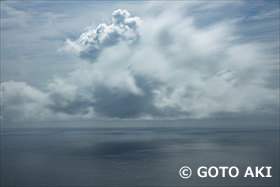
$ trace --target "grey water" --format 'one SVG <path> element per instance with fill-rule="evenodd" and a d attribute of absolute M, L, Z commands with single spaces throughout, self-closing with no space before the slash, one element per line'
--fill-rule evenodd
<path fill-rule="evenodd" d="M 203 186 L 279 186 L 279 128 L 227 128 L 213 127 L 209 128 L 189 127 L 146 127 L 144 128 L 3 128 L 1 134 L 1 186 L 8 186 L 119 186 Z M 199 178 L 196 173 L 196 169 L 201 166 L 237 166 L 241 172 L 237 178 L 219 176 L 215 178 Z M 244 173 L 247 166 L 272 166 L 271 178 L 254 178 L 250 177 L 244 178 Z M 193 171 L 192 177 L 183 180 L 179 175 L 179 169 L 183 166 L 189 166 Z"/>

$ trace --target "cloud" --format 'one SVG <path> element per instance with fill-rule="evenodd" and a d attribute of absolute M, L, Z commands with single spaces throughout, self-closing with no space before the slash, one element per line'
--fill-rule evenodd
<path fill-rule="evenodd" d="M 15 9 L 8 5 L 8 3 L 3 3 L 2 1 L 1 6 L 1 28 L 3 29 L 7 29 L 15 27 L 24 27 L 30 18 L 31 17 L 29 13 L 27 12 L 22 11 Z"/>
<path fill-rule="evenodd" d="M 56 78 L 49 84 L 48 90 L 44 93 L 24 83 L 6 82 L 1 84 L 3 118 L 12 119 L 27 119 L 31 116 L 37 116 L 42 119 L 50 118 L 55 119 L 101 119 L 119 118 L 124 119 L 154 119 L 213 118 L 223 114 L 231 114 L 240 115 L 244 114 L 273 113 L 278 99 L 278 90 L 267 86 L 268 79 L 270 72 L 264 66 L 270 55 L 263 49 L 267 46 L 262 43 L 244 43 L 238 42 L 238 35 L 234 34 L 238 28 L 234 21 L 221 21 L 202 28 L 195 26 L 194 17 L 184 15 L 182 7 L 173 7 L 172 10 L 163 11 L 144 20 L 137 17 L 132 17 L 128 11 L 118 9 L 112 13 L 112 24 L 108 25 L 104 23 L 81 34 L 77 40 L 71 40 L 67 39 L 64 46 L 61 50 L 72 55 L 76 55 L 83 59 L 77 62 L 77 69 L 70 73 L 66 77 Z M 21 102 L 15 102 L 17 97 Z M 19 90 L 24 90 L 21 95 Z"/>
<path fill-rule="evenodd" d="M 1 83 L 1 119 L 5 121 L 17 121 L 21 122 L 26 121 L 37 121 L 60 120 L 85 119 L 93 117 L 92 113 L 92 109 L 87 107 L 90 104 L 87 102 L 83 105 L 84 101 L 77 96 L 77 92 L 73 92 L 75 88 L 71 85 L 67 85 L 64 81 L 59 79 L 53 81 L 49 86 L 49 92 L 44 93 L 33 87 L 23 82 L 16 82 L 12 81 Z"/>
<path fill-rule="evenodd" d="M 1 84 L 1 118 L 4 120 L 19 121 L 28 120 L 45 119 L 46 115 L 48 115 L 45 106 L 44 108 L 47 95 L 23 82 L 17 82 L 11 81 L 9 82 L 5 82 Z"/>
<path fill-rule="evenodd" d="M 279 8 L 275 8 L 277 9 L 266 11 L 264 11 L 256 15 L 250 17 L 249 19 L 254 20 L 261 20 L 266 19 L 277 18 L 279 14 Z"/>
<path fill-rule="evenodd" d="M 90 109 L 91 103 L 90 98 L 83 97 L 83 96 L 79 94 L 76 86 L 72 84 L 67 83 L 63 80 L 59 79 L 55 79 L 53 83 L 50 83 L 48 87 L 50 91 L 49 90 L 48 97 L 49 102 L 46 107 L 55 113 L 64 113 L 70 115 L 81 114 L 85 115 L 91 112 L 91 107 Z"/>
<path fill-rule="evenodd" d="M 73 41 L 67 39 L 64 47 L 59 50 L 63 51 L 77 54 L 82 58 L 87 59 L 93 62 L 98 58 L 100 53 L 104 48 L 116 45 L 117 44 L 122 41 L 126 42 L 132 46 L 136 44 L 139 40 L 138 28 L 141 21 L 139 17 L 131 17 L 129 11 L 125 10 L 118 9 L 113 12 L 112 17 L 112 24 L 108 25 L 108 26 L 104 23 L 98 25 L 96 29 L 92 28 L 82 34 L 77 40 Z"/>

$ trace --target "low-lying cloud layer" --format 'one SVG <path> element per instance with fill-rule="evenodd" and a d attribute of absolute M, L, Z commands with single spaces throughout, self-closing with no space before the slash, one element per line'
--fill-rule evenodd
<path fill-rule="evenodd" d="M 261 112 L 271 113 L 277 105 L 277 89 L 269 87 L 267 80 L 269 72 L 264 66 L 269 57 L 262 44 L 237 42 L 238 37 L 235 33 L 236 28 L 234 21 L 220 22 L 211 25 L 206 28 L 197 28 L 194 23 L 193 17 L 187 17 L 181 13 L 178 7 L 176 10 L 163 12 L 148 19 L 142 20 L 138 17 L 131 16 L 127 10 L 115 10 L 112 15 L 112 22 L 109 26 L 104 23 L 81 34 L 77 40 L 67 39 L 64 46 L 59 50 L 84 59 L 79 61 L 80 67 L 66 77 L 55 78 L 49 85 L 46 93 L 22 82 L 5 82 L 1 84 L 2 102 L 2 119 L 15 121 L 61 119 L 92 119 L 109 118 L 132 119 L 168 119 L 191 118 L 209 118 L 224 114 L 251 114 Z"/>

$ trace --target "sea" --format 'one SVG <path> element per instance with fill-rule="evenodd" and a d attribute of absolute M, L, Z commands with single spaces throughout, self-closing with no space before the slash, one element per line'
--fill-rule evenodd
<path fill-rule="evenodd" d="M 104 128 L 100 127 L 93 128 L 89 127 L 77 128 L 1 128 L 1 186 L 131 186 L 279 186 L 279 128 L 275 127 L 234 127 L 230 128 L 218 127 L 139 127 Z M 224 166 L 239 168 L 239 175 L 234 178 L 229 176 L 226 170 L 224 178 L 219 170 L 218 177 L 199 177 L 196 170 L 202 166 L 206 168 Z M 250 166 L 254 173 L 255 167 L 271 166 L 271 177 L 244 177 L 246 169 Z M 179 171 L 184 165 L 192 169 L 192 175 L 186 180 L 179 175 Z"/>

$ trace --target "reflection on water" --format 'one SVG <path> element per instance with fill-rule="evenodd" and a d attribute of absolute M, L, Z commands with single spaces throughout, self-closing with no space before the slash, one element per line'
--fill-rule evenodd
<path fill-rule="evenodd" d="M 106 186 L 121 185 L 130 186 L 134 185 L 143 186 L 163 186 L 214 185 L 234 185 L 251 186 L 262 185 L 266 186 L 279 184 L 278 137 L 279 131 L 274 129 L 230 128 L 197 128 L 186 128 L 71 128 L 21 129 L 2 129 L 1 157 L 1 185 L 63 185 L 68 186 L 79 185 Z M 238 166 L 241 174 L 236 178 L 198 178 L 195 171 L 200 166 Z M 243 178 L 246 166 L 272 166 L 272 178 Z M 194 169 L 193 176 L 188 179 L 181 179 L 178 173 L 179 169 L 186 165 Z"/>

